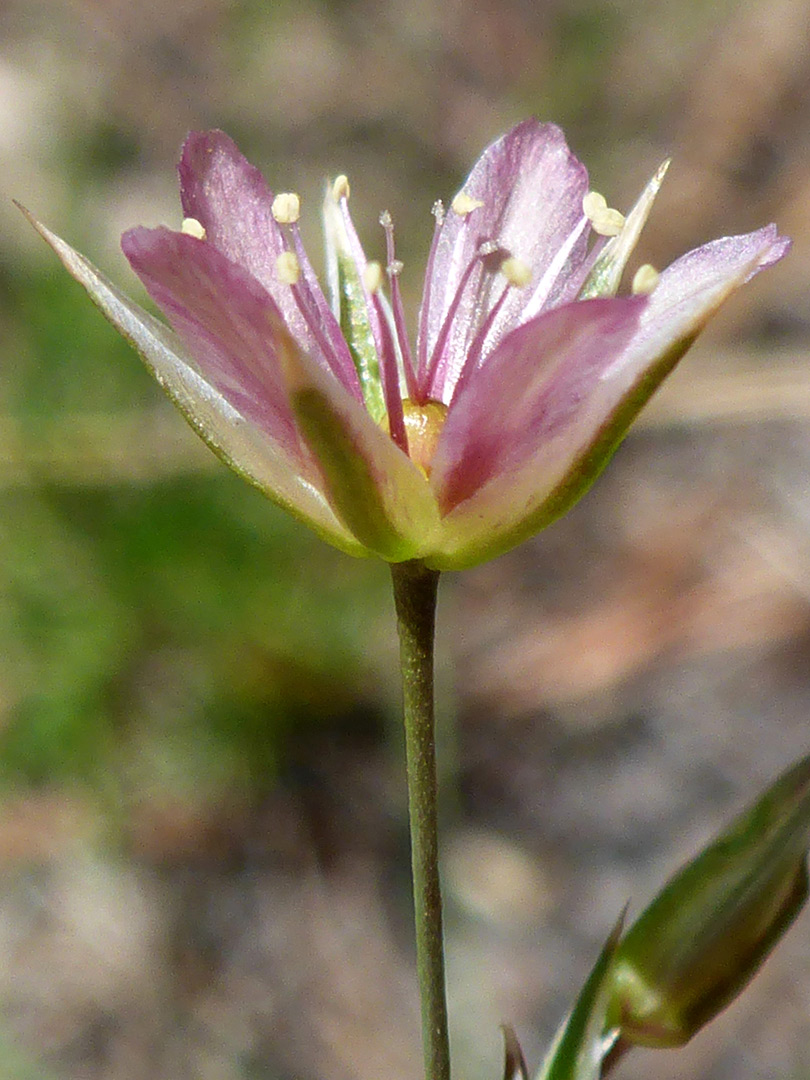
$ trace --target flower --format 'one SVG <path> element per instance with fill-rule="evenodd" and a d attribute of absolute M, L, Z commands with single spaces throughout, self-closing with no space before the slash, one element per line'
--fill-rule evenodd
<path fill-rule="evenodd" d="M 642 266 L 630 295 L 616 296 L 623 272 L 667 167 L 659 169 L 626 219 L 589 188 L 586 168 L 570 153 L 559 127 L 528 119 L 487 148 L 447 211 L 438 202 L 414 353 L 408 344 L 390 214 L 380 217 L 386 240 L 386 267 L 367 261 L 350 217 L 348 180 L 340 176 L 326 193 L 328 302 L 304 250 L 298 226 L 300 201 L 294 193 L 275 195 L 222 131 L 189 134 L 179 167 L 184 221 L 182 230 L 135 228 L 123 235 L 122 250 L 172 328 L 143 311 L 44 225 L 37 228 L 114 325 L 128 338 L 195 429 L 226 462 L 339 549 L 357 555 L 375 554 L 392 562 L 417 559 L 433 569 L 461 569 L 504 552 L 563 514 L 589 487 L 621 440 L 632 419 L 723 301 L 754 274 L 781 258 L 790 246 L 773 225 L 746 235 L 721 239 L 688 253 L 661 273 Z"/>

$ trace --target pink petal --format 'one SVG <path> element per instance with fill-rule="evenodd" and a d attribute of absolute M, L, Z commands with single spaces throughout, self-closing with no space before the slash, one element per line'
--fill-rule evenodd
<path fill-rule="evenodd" d="M 489 486 L 503 488 L 504 501 L 510 502 L 508 487 L 527 467 L 535 472 L 537 455 L 546 453 L 551 445 L 567 447 L 567 435 L 604 371 L 624 349 L 635 332 L 646 297 L 602 299 L 570 304 L 547 312 L 509 334 L 464 387 L 449 412 L 432 466 L 432 481 L 444 516 Z M 547 478 L 538 477 L 540 490 Z"/>
<path fill-rule="evenodd" d="M 274 328 L 281 319 L 277 306 L 260 284 L 206 241 L 165 229 L 135 228 L 124 234 L 122 242 L 123 251 L 155 302 L 163 310 L 204 375 L 240 413 L 271 435 L 306 473 L 306 456 L 302 451 L 278 364 Z"/>
<path fill-rule="evenodd" d="M 249 272 L 274 299 L 289 329 L 301 347 L 334 371 L 359 399 L 360 395 L 351 358 L 337 322 L 303 250 L 297 250 L 306 289 L 306 319 L 290 287 L 279 281 L 276 268 L 277 257 L 291 246 L 285 239 L 285 232 L 272 215 L 273 195 L 259 170 L 249 163 L 226 134 L 216 131 L 193 132 L 187 137 L 179 166 L 182 205 L 185 216 L 197 219 L 206 230 L 206 240 L 230 260 Z"/>
<path fill-rule="evenodd" d="M 23 210 L 31 222 L 53 249 L 69 272 L 87 291 L 109 321 L 138 351 L 149 369 L 189 423 L 222 460 L 263 492 L 269 498 L 313 529 L 324 539 L 346 552 L 358 556 L 369 554 L 335 517 L 324 497 L 299 471 L 298 465 L 270 435 L 249 421 L 201 375 L 176 335 L 122 293 L 84 257 Z"/>
<path fill-rule="evenodd" d="M 570 153 L 560 128 L 528 119 L 485 150 L 463 187 L 463 192 L 485 204 L 464 217 L 448 209 L 437 239 L 430 277 L 426 283 L 420 325 L 420 356 L 431 357 L 442 325 L 465 270 L 484 239 L 492 241 L 530 266 L 533 280 L 526 289 L 513 289 L 496 321 L 485 351 L 490 351 L 505 331 L 519 324 L 521 310 L 531 301 L 532 293 L 572 234 L 583 223 L 582 200 L 589 186 L 585 167 Z M 466 289 L 453 332 L 438 363 L 430 395 L 448 401 L 447 387 L 454 384 L 475 333 L 502 289 L 503 279 L 478 265 Z M 553 306 L 568 278 L 585 258 L 588 230 L 584 228 L 550 282 L 544 307 Z"/>
<path fill-rule="evenodd" d="M 565 511 L 584 493 L 610 458 L 635 416 L 723 301 L 753 275 L 784 256 L 790 242 L 778 236 L 774 225 L 754 233 L 715 241 L 684 256 L 663 273 L 657 288 L 641 311 L 636 332 L 622 344 L 620 331 L 601 353 L 593 349 L 587 362 L 569 348 L 544 362 L 552 369 L 539 419 L 532 422 L 538 440 L 533 453 L 511 448 L 494 456 L 489 444 L 497 435 L 497 422 L 486 417 L 486 403 L 502 398 L 507 384 L 495 378 L 495 356 L 460 397 L 458 414 L 454 408 L 443 431 L 432 474 L 442 505 L 451 510 L 442 522 L 446 531 L 444 553 L 429 563 L 439 568 L 460 568 L 499 554 L 541 529 Z M 569 312 L 598 305 L 634 305 L 640 298 L 578 302 L 544 315 L 537 323 L 564 319 Z M 503 379 L 514 377 L 521 362 L 509 359 L 513 338 L 531 334 L 532 323 L 505 340 L 499 352 Z M 510 408 L 507 420 L 500 409 L 496 412 L 506 425 L 500 436 L 507 442 L 523 441 Z M 484 462 L 480 486 L 475 484 L 479 459 Z M 468 491 L 466 502 L 458 499 Z"/>

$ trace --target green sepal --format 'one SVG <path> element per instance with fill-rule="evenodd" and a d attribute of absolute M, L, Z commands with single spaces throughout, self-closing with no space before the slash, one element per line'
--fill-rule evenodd
<path fill-rule="evenodd" d="M 801 909 L 808 894 L 806 855 L 810 840 L 810 754 L 785 773 L 758 800 L 696 858 L 675 875 L 627 933 L 618 950 L 612 973 L 608 1023 L 621 1029 L 622 1043 L 662 1047 L 683 1045 L 744 988 Z"/>
<path fill-rule="evenodd" d="M 296 418 L 309 445 L 315 454 L 328 486 L 333 504 L 348 527 L 368 549 L 390 562 L 404 561 L 418 554 L 418 546 L 413 536 L 403 536 L 389 515 L 380 483 L 386 483 L 384 470 L 374 468 L 360 451 L 351 433 L 336 415 L 331 402 L 318 388 L 309 387 L 291 393 L 291 402 Z M 403 454 L 405 465 L 416 471 Z M 415 482 L 420 483 L 422 478 L 416 473 Z"/>
<path fill-rule="evenodd" d="M 535 1080 L 597 1080 L 601 1073 L 602 1063 L 613 1044 L 617 1033 L 610 1031 L 606 1021 L 606 1012 L 611 981 L 611 974 L 623 923 L 622 915 L 607 940 L 582 990 L 572 1011 L 561 1026 Z"/>
<path fill-rule="evenodd" d="M 364 290 L 353 262 L 348 256 L 338 254 L 338 285 L 340 300 L 340 326 L 349 347 L 356 369 L 367 410 L 376 423 L 381 423 L 386 414 L 377 352 L 368 315 Z"/>
<path fill-rule="evenodd" d="M 670 163 L 668 158 L 657 169 L 629 214 L 620 233 L 608 241 L 600 253 L 580 293 L 579 300 L 602 296 L 616 296 L 625 267 L 636 246 L 642 230 L 647 220 Z"/>
<path fill-rule="evenodd" d="M 326 193 L 323 207 L 326 244 L 327 275 L 330 288 L 332 307 L 350 351 L 357 373 L 365 405 L 374 422 L 380 424 L 387 415 L 384 398 L 377 349 L 369 317 L 367 297 L 361 276 L 361 268 L 354 258 L 339 207 L 330 189 Z"/>

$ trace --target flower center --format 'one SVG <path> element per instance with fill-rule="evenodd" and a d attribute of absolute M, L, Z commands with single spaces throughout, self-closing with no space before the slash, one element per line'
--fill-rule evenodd
<path fill-rule="evenodd" d="M 439 437 L 445 422 L 448 410 L 446 405 L 438 401 L 429 400 L 421 404 L 414 402 L 409 399 L 403 399 L 404 423 L 407 436 L 409 457 L 428 478 Z"/>

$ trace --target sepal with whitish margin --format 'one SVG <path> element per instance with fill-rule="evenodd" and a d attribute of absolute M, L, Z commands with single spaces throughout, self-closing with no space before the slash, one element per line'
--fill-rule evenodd
<path fill-rule="evenodd" d="M 735 822 L 674 876 L 628 932 L 618 949 L 611 977 L 608 1023 L 620 1028 L 622 1044 L 667 1047 L 683 1045 L 743 989 L 793 921 L 807 899 L 808 884 L 806 860 L 810 837 L 810 754 L 785 773 Z"/>
<path fill-rule="evenodd" d="M 423 474 L 347 391 L 296 347 L 282 325 L 276 328 L 280 364 L 298 426 L 320 470 L 329 501 L 340 518 L 364 546 L 388 561 L 396 562 L 419 558 L 433 547 L 439 526 L 438 509 L 434 496 Z"/>
<path fill-rule="evenodd" d="M 127 297 L 83 256 L 39 222 L 25 208 L 19 206 L 28 220 L 52 248 L 68 271 L 84 288 L 108 320 L 136 349 L 155 378 L 195 431 L 226 464 L 258 488 L 268 497 L 330 543 L 349 554 L 362 557 L 370 554 L 337 519 L 323 495 L 301 475 L 296 466 L 270 437 L 240 414 L 198 371 L 176 334 Z"/>
<path fill-rule="evenodd" d="M 324 199 L 323 213 L 326 248 L 327 276 L 333 313 L 338 321 L 352 357 L 366 407 L 375 422 L 380 423 L 386 415 L 378 348 L 380 332 L 363 277 L 367 263 L 356 234 L 350 236 L 332 186 L 328 186 Z"/>
<path fill-rule="evenodd" d="M 670 163 L 668 158 L 659 166 L 630 212 L 620 233 L 607 242 L 597 258 L 580 295 L 580 300 L 600 296 L 613 296 L 617 293 L 625 267 L 638 242 L 642 230 L 647 220 Z"/>
<path fill-rule="evenodd" d="M 598 1080 L 604 1060 L 615 1042 L 616 1031 L 606 1030 L 606 1014 L 611 974 L 623 924 L 623 914 L 611 932 L 571 1012 L 559 1029 L 536 1080 Z"/>

